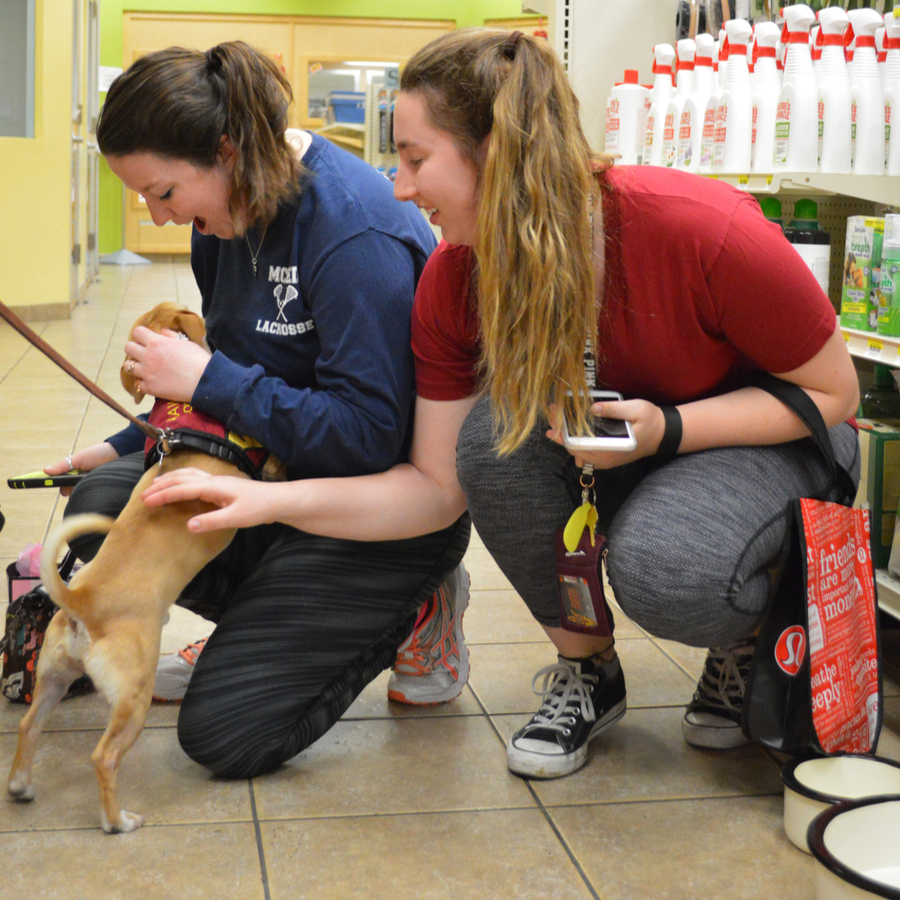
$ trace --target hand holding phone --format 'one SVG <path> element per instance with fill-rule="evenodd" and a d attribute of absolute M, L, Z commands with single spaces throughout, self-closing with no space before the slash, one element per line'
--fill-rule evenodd
<path fill-rule="evenodd" d="M 593 434 L 585 436 L 571 436 L 564 417 L 562 424 L 563 443 L 565 447 L 574 451 L 606 450 L 621 451 L 629 451 L 636 448 L 637 443 L 630 421 L 589 415 Z M 590 393 L 591 405 L 600 402 L 616 402 L 625 399 L 619 392 L 592 390 Z"/>

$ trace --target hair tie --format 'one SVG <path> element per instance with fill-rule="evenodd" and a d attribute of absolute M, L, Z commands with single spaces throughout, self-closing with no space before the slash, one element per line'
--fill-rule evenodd
<path fill-rule="evenodd" d="M 514 31 L 509 36 L 502 48 L 503 55 L 508 59 L 512 61 L 515 60 L 517 47 L 520 39 L 523 35 L 523 32 L 519 31 Z"/>

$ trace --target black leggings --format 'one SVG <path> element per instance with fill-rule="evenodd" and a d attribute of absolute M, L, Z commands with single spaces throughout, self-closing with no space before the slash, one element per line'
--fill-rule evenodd
<path fill-rule="evenodd" d="M 335 723 L 369 682 L 393 663 L 398 647 L 411 631 L 418 608 L 460 562 L 469 542 L 470 526 L 467 514 L 449 528 L 421 537 L 402 541 L 354 542 L 311 535 L 281 524 L 239 530 L 232 544 L 188 585 L 177 603 L 218 624 L 197 662 L 178 719 L 178 735 L 182 748 L 194 760 L 219 775 L 247 778 L 267 772 L 303 751 Z M 85 478 L 73 492 L 65 513 L 100 512 L 115 516 L 123 508 L 144 469 L 141 454 L 109 462 Z M 101 542 L 92 537 L 75 544 L 80 558 L 90 560 Z"/>

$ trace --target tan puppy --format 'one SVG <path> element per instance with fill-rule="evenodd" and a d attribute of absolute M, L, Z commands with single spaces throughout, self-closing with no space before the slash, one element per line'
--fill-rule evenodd
<path fill-rule="evenodd" d="M 115 781 L 121 759 L 140 735 L 151 700 L 160 648 L 160 636 L 167 610 L 198 571 L 227 547 L 234 535 L 234 529 L 192 535 L 186 526 L 188 519 L 213 507 L 197 500 L 150 508 L 139 497 L 158 473 L 192 465 L 215 474 L 243 475 L 231 463 L 192 450 L 178 450 L 147 471 L 135 488 L 126 507 L 115 521 L 100 515 L 71 516 L 52 534 L 41 558 L 41 577 L 52 599 L 61 608 L 50 622 L 39 658 L 33 705 L 20 724 L 18 745 L 8 784 L 9 794 L 24 802 L 34 798 L 31 770 L 36 745 L 46 719 L 77 677 L 86 672 L 111 706 L 108 727 L 91 757 L 99 783 L 102 827 L 108 833 L 133 831 L 143 823 L 142 816 L 119 809 Z M 80 534 L 108 533 L 96 558 L 76 573 L 67 587 L 60 578 L 56 563 L 61 546 Z M 185 333 L 200 344 L 206 339 L 202 319 L 169 303 L 137 321 L 158 331 L 165 327 Z M 128 387 L 127 372 L 122 370 L 123 383 Z"/>

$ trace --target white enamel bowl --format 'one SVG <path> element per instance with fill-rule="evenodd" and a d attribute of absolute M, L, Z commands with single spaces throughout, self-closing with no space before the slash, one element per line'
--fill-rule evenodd
<path fill-rule="evenodd" d="M 873 898 L 900 900 L 900 795 L 890 797 L 878 797 L 842 802 L 827 809 L 815 818 L 809 827 L 808 840 L 815 861 L 815 900 L 869 900 Z"/>
<path fill-rule="evenodd" d="M 900 793 L 900 763 L 876 757 L 841 755 L 831 757 L 789 761 L 782 767 L 782 780 L 784 787 L 784 829 L 792 843 L 805 852 L 810 852 L 807 840 L 807 831 L 811 822 L 818 814 L 840 801 Z"/>

